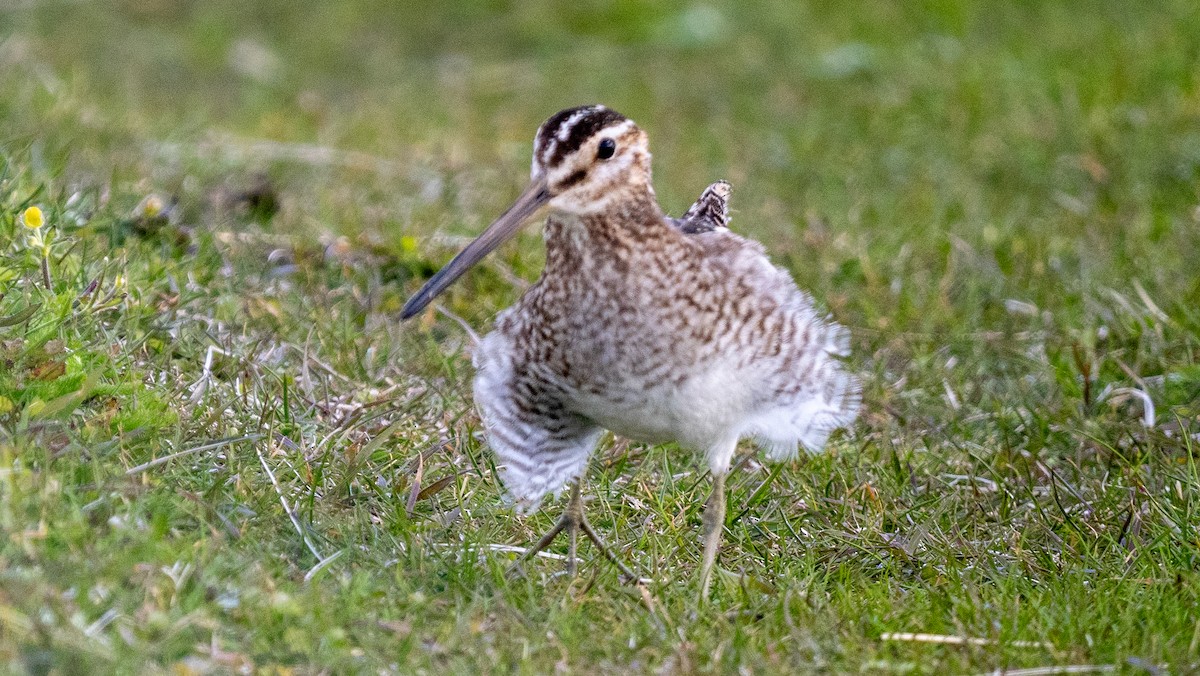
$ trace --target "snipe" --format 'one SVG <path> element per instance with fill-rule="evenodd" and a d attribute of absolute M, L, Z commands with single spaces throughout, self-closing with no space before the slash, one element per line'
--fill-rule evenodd
<path fill-rule="evenodd" d="M 569 568 L 574 569 L 576 533 L 580 529 L 629 576 L 633 575 L 608 549 L 584 518 L 579 482 L 604 428 L 639 442 L 672 442 L 704 452 L 715 483 L 704 513 L 705 545 L 699 590 L 706 597 L 725 518 L 724 480 L 740 438 L 757 439 L 770 461 L 794 458 L 800 446 L 813 453 L 822 449 L 830 432 L 855 420 L 859 404 L 859 385 L 838 359 L 849 351 L 846 331 L 820 313 L 787 273 L 769 262 L 762 246 L 727 230 L 728 183 L 713 184 L 681 220 L 666 217 L 655 199 L 646 134 L 629 119 L 601 105 L 559 111 L 540 127 L 535 138 L 530 184 L 513 205 L 409 300 L 401 316 L 411 317 L 543 208 L 548 212 L 545 225 L 546 263 L 540 280 L 496 319 L 496 328 L 476 346 L 474 393 L 506 487 L 522 508 L 530 509 L 575 480 L 564 518 L 528 554 L 541 550 L 564 528 L 570 536 Z"/>

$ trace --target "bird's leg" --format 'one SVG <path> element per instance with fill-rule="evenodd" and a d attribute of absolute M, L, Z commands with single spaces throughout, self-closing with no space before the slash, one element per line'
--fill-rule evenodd
<path fill-rule="evenodd" d="M 552 529 L 540 538 L 538 542 L 528 549 L 517 559 L 509 570 L 510 574 L 516 572 L 524 561 L 542 551 L 549 545 L 568 524 L 567 516 L 564 512 L 564 514 Z"/>
<path fill-rule="evenodd" d="M 713 490 L 707 501 L 703 515 L 704 533 L 704 556 L 700 580 L 700 595 L 701 601 L 707 601 L 712 573 L 723 532 L 726 508 L 725 495 L 725 471 L 713 475 Z"/>
<path fill-rule="evenodd" d="M 514 570 L 524 561 L 542 551 L 566 528 L 569 539 L 569 549 L 567 563 L 567 571 L 572 576 L 576 573 L 577 556 L 576 558 L 578 533 L 581 529 L 586 537 L 615 565 L 628 580 L 637 582 L 639 578 L 617 557 L 595 531 L 586 517 L 581 494 L 581 482 L 577 481 L 573 486 L 571 496 L 563 515 L 555 526 L 521 556 L 513 566 Z"/>
<path fill-rule="evenodd" d="M 640 584 L 640 579 L 629 567 L 624 564 L 599 536 L 592 527 L 590 523 L 582 513 L 582 508 L 580 512 L 582 519 L 579 525 L 585 534 L 602 553 L 617 567 L 628 582 Z"/>
<path fill-rule="evenodd" d="M 575 577 L 577 570 L 577 547 L 578 533 L 580 526 L 586 519 L 583 508 L 581 493 L 581 479 L 573 485 L 570 499 L 565 510 L 563 518 L 569 539 L 567 566 L 567 572 L 570 577 Z"/>

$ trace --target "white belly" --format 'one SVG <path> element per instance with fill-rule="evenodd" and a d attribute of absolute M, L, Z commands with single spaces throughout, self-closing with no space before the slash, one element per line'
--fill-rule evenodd
<path fill-rule="evenodd" d="M 617 434 L 640 442 L 657 443 L 676 441 L 687 447 L 704 450 L 738 433 L 747 416 L 755 379 L 742 372 L 716 363 L 691 377 L 678 387 L 666 383 L 650 385 L 639 390 L 627 390 L 617 397 L 577 392 L 572 403 L 579 413 Z"/>

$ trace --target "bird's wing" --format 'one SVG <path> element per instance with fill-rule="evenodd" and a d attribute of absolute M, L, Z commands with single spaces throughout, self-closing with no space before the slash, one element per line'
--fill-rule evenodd
<path fill-rule="evenodd" d="M 668 220 L 685 234 L 694 234 L 727 229 L 729 221 L 729 198 L 731 191 L 731 185 L 722 179 L 707 187 L 696 202 L 679 218 L 669 218 Z"/>
<path fill-rule="evenodd" d="M 856 417 L 861 404 L 861 384 L 841 360 L 849 353 L 849 333 L 816 304 L 809 294 L 798 287 L 789 272 L 773 264 L 760 243 L 723 228 L 689 237 L 688 241 L 703 249 L 704 258 L 716 274 L 725 276 L 743 296 L 775 309 L 768 312 L 773 319 L 764 324 L 765 342 L 777 346 L 765 359 L 773 363 L 760 386 L 763 396 L 754 414 L 748 420 L 744 431 L 758 439 L 772 460 L 794 458 L 798 445 L 812 452 L 820 451 L 830 433 L 836 428 L 850 425 Z"/>

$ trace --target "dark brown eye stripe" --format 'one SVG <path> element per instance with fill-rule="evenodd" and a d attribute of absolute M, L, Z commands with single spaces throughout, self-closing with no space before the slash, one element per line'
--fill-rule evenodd
<path fill-rule="evenodd" d="M 569 175 L 555 186 L 557 190 L 564 190 L 569 188 L 580 182 L 586 177 L 587 173 L 586 169 L 580 169 Z"/>

